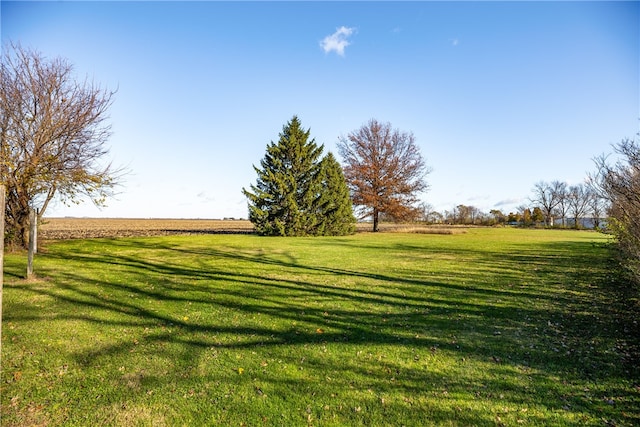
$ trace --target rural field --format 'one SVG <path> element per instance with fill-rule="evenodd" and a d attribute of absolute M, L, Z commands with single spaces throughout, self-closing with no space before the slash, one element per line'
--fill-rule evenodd
<path fill-rule="evenodd" d="M 25 280 L 26 254 L 5 253 L 1 398 L 2 426 L 214 426 L 549 426 L 631 426 L 640 424 L 640 394 L 638 301 L 625 291 L 605 235 L 587 231 L 486 228 L 429 232 L 361 233 L 348 237 L 278 238 L 250 235 L 250 223 L 230 221 L 237 230 L 198 221 L 170 222 L 134 229 L 133 220 L 104 221 L 91 227 L 68 220 L 66 232 L 52 220 L 41 229 L 42 241 L 35 262 L 36 279 Z"/>
<path fill-rule="evenodd" d="M 93 218 L 46 218 L 40 228 L 40 237 L 47 240 L 56 239 L 98 238 L 109 237 L 136 237 L 149 236 L 197 234 L 251 233 L 253 229 L 252 223 L 247 220 L 184 219 L 133 219 L 115 218 L 111 219 Z"/>
<path fill-rule="evenodd" d="M 90 218 L 46 218 L 40 226 L 40 238 L 46 240 L 94 238 L 117 237 L 142 237 L 170 235 L 217 234 L 252 234 L 254 225 L 248 220 L 236 219 L 158 219 Z M 384 223 L 380 225 L 381 231 L 396 232 L 408 231 L 435 234 L 455 234 L 465 232 L 462 228 L 443 227 L 437 226 L 431 227 Z M 359 232 L 371 231 L 372 225 L 368 223 L 358 223 L 356 227 Z"/>

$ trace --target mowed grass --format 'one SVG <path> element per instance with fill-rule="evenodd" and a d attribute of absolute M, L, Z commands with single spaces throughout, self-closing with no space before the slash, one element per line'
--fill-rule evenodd
<path fill-rule="evenodd" d="M 25 254 L 5 255 L 4 318 L 2 336 L 2 425 L 135 426 L 229 425 L 236 426 L 448 425 L 452 426 L 539 425 L 638 425 L 640 421 L 640 377 L 636 358 L 638 326 L 629 309 L 638 303 L 623 300 L 604 235 L 590 232 L 471 228 L 466 234 L 447 235 L 364 233 L 342 238 L 268 238 L 249 235 L 208 235 L 62 241 L 48 244 L 36 260 L 37 280 L 24 281 Z"/>

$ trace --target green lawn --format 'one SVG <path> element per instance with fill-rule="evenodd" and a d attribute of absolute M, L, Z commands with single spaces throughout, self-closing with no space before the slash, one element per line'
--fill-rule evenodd
<path fill-rule="evenodd" d="M 37 280 L 24 281 L 25 254 L 6 254 L 5 269 L 1 405 L 3 426 L 42 425 L 88 426 L 109 425 L 339 426 L 343 425 L 396 426 L 636 425 L 640 424 L 640 375 L 637 362 L 638 325 L 628 307 L 638 305 L 621 294 L 605 236 L 590 232 L 506 229 L 470 229 L 466 234 L 446 235 L 366 233 L 340 238 L 270 238 L 247 235 L 219 235 L 63 241 L 49 244 L 36 258 Z"/>

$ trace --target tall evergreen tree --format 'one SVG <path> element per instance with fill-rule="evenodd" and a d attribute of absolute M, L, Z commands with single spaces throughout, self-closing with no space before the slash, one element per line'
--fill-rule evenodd
<path fill-rule="evenodd" d="M 342 169 L 333 154 L 330 151 L 323 159 L 321 163 L 320 180 L 322 190 L 316 201 L 316 211 L 318 218 L 318 223 L 316 229 L 317 235 L 341 235 L 352 234 L 355 230 L 355 224 L 356 220 L 353 214 L 353 209 L 349 191 Z"/>
<path fill-rule="evenodd" d="M 320 157 L 324 147 L 315 143 L 315 139 L 309 140 L 310 131 L 303 129 L 297 116 L 294 116 L 283 128 L 277 143 L 272 142 L 268 144 L 265 156 L 261 162 L 261 168 L 253 166 L 258 176 L 256 185 L 250 185 L 250 191 L 243 189 L 244 194 L 249 200 L 249 218 L 259 234 L 266 235 L 296 236 L 314 234 L 318 221 L 317 216 L 314 211 L 314 204 L 321 191 L 320 176 Z"/>

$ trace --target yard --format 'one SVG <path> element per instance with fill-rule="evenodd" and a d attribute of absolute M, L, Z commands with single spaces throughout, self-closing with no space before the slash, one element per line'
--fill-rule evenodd
<path fill-rule="evenodd" d="M 225 425 L 268 426 L 413 425 L 476 426 L 517 425 L 638 425 L 640 421 L 640 374 L 638 368 L 638 302 L 625 294 L 605 236 L 594 232 L 478 228 L 450 234 L 392 233 L 364 233 L 338 238 L 268 238 L 247 234 L 193 234 L 47 241 L 35 260 L 36 279 L 24 280 L 26 254 L 5 254 L 1 403 L 3 426 L 42 425 L 113 425 L 126 426 Z"/>

